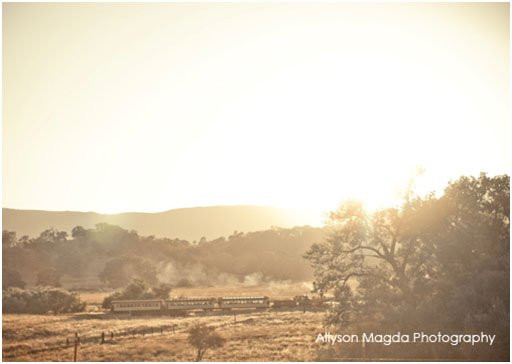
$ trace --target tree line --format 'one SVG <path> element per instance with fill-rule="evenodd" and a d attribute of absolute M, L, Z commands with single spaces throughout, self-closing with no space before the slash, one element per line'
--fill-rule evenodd
<path fill-rule="evenodd" d="M 322 229 L 304 226 L 290 229 L 273 228 L 265 231 L 245 233 L 235 232 L 231 236 L 210 240 L 203 239 L 193 242 L 177 239 L 146 237 L 120 227 L 102 223 L 89 230 L 79 226 L 72 229 L 71 234 L 51 228 L 43 231 L 37 238 L 17 237 L 15 232 L 3 231 L 3 287 L 47 286 L 61 287 L 65 276 L 79 282 L 88 278 L 97 282 L 95 288 L 118 288 L 126 286 L 134 278 L 139 278 L 153 286 L 163 283 L 179 286 L 205 285 L 243 282 L 246 276 L 258 272 L 262 280 L 303 280 L 312 278 L 312 270 L 301 257 L 312 243 L 321 239 Z"/>

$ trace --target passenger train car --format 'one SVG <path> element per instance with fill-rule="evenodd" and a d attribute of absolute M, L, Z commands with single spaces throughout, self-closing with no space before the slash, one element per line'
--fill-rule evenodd
<path fill-rule="evenodd" d="M 230 310 L 234 308 L 258 308 L 256 309 L 269 308 L 270 306 L 270 302 L 268 297 L 264 296 L 256 296 L 252 297 L 223 297 L 218 299 L 218 307 L 221 309 Z"/>
<path fill-rule="evenodd" d="M 114 312 L 139 313 L 148 312 L 161 312 L 165 306 L 164 300 L 157 299 L 155 300 L 116 300 L 112 301 L 111 306 L 111 310 Z"/>
<path fill-rule="evenodd" d="M 195 310 L 213 310 L 216 306 L 217 298 L 184 298 L 182 299 L 173 299 L 165 301 L 166 309 L 170 311 L 179 311 L 186 310 L 184 311 Z"/>

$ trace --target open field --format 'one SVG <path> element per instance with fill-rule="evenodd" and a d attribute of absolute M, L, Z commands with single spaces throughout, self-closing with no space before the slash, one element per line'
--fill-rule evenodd
<path fill-rule="evenodd" d="M 9 314 L 3 315 L 3 360 L 8 361 L 73 361 L 73 333 L 78 332 L 83 342 L 78 349 L 78 360 L 85 361 L 193 361 L 195 354 L 192 347 L 186 343 L 187 331 L 193 324 L 200 322 L 217 327 L 217 331 L 228 340 L 222 349 L 207 351 L 204 361 L 301 361 L 314 360 L 317 346 L 314 342 L 316 335 L 322 331 L 322 312 L 255 312 L 237 313 L 235 324 L 233 315 L 220 315 L 176 318 L 162 317 L 134 317 L 107 315 L 100 313 L 92 314 L 38 315 L 21 315 Z M 100 341 L 102 331 L 107 333 L 106 343 L 101 346 Z M 114 340 L 110 339 L 110 331 L 114 331 Z M 176 325 L 174 334 L 169 326 Z M 66 337 L 72 343 L 66 347 Z M 139 333 L 144 330 L 148 333 L 144 336 Z M 55 346 L 56 350 L 46 350 Z M 162 334 L 159 328 L 164 328 Z M 153 335 L 150 328 L 154 328 Z"/>
<path fill-rule="evenodd" d="M 218 333 L 228 340 L 222 349 L 207 351 L 204 361 L 301 361 L 314 360 L 318 346 L 314 341 L 317 334 L 322 331 L 323 312 L 281 311 L 249 311 L 237 311 L 235 324 L 234 315 L 218 312 L 185 317 L 145 316 L 131 317 L 100 312 L 72 314 L 46 315 L 3 314 L 3 360 L 8 361 L 73 361 L 73 346 L 75 331 L 79 334 L 81 342 L 78 351 L 78 360 L 87 361 L 193 361 L 195 357 L 194 349 L 186 342 L 188 330 L 196 323 L 204 323 L 217 327 Z M 171 297 L 186 296 L 191 297 L 248 295 L 265 295 L 275 298 L 288 298 L 309 292 L 307 284 L 274 283 L 258 286 L 185 288 L 173 289 Z M 89 310 L 100 303 L 108 293 L 102 292 L 85 292 L 80 294 L 82 299 L 89 303 Z M 100 344 L 102 331 L 106 336 L 106 344 Z M 109 335 L 114 332 L 114 339 Z"/>

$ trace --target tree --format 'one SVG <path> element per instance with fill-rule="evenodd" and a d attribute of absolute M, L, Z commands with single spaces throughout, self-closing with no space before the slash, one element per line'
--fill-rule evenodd
<path fill-rule="evenodd" d="M 38 272 L 36 285 L 41 286 L 46 286 L 59 287 L 61 286 L 60 281 L 61 274 L 58 273 L 56 269 L 52 268 L 48 268 L 42 270 Z"/>
<path fill-rule="evenodd" d="M 50 228 L 42 232 L 38 238 L 38 240 L 42 241 L 43 242 L 56 244 L 58 243 L 62 243 L 67 241 L 67 232 L 63 231 L 59 231 L 54 228 Z"/>
<path fill-rule="evenodd" d="M 162 283 L 152 288 L 152 291 L 155 298 L 166 299 L 168 299 L 171 291 L 171 286 L 168 284 Z"/>
<path fill-rule="evenodd" d="M 509 296 L 510 184 L 508 176 L 489 177 L 483 173 L 478 177 L 463 177 L 449 184 L 439 199 L 432 194 L 425 197 L 407 198 L 399 208 L 390 208 L 371 213 L 366 212 L 359 203 L 347 202 L 330 215 L 330 234 L 325 241 L 313 245 L 305 255 L 313 267 L 315 277 L 314 290 L 320 293 L 332 292 L 339 304 L 332 309 L 328 318 L 328 323 L 343 326 L 367 322 L 388 329 L 399 329 L 403 331 L 421 326 L 423 330 L 445 328 L 466 333 L 491 327 L 503 340 L 494 351 L 497 359 L 507 352 L 509 313 Z"/>
<path fill-rule="evenodd" d="M 206 326 L 205 324 L 196 324 L 189 332 L 188 341 L 190 345 L 194 347 L 197 351 L 197 353 L 195 361 L 201 361 L 205 353 L 208 349 L 212 349 L 222 347 L 225 343 L 225 339 L 215 332 L 215 327 Z"/>
<path fill-rule="evenodd" d="M 155 287 L 151 291 L 143 280 L 139 279 L 133 279 L 125 288 L 120 291 L 117 291 L 108 296 L 104 298 L 102 306 L 104 308 L 110 308 L 112 300 L 140 300 L 145 299 L 162 298 L 155 295 Z M 164 287 L 161 287 L 160 294 L 163 294 L 164 290 Z M 170 287 L 168 287 L 168 294 L 170 291 Z"/>
<path fill-rule="evenodd" d="M 143 297 L 148 290 L 148 288 L 146 284 L 143 280 L 139 279 L 133 279 L 131 283 L 127 286 L 125 288 L 123 292 L 126 297 L 130 297 L 127 299 L 139 299 Z"/>
<path fill-rule="evenodd" d="M 2 237 L 2 246 L 8 248 L 8 247 L 12 247 L 16 245 L 17 241 L 16 237 L 16 233 L 7 230 L 3 230 Z"/>
<path fill-rule="evenodd" d="M 157 283 L 156 272 L 155 266 L 147 260 L 137 256 L 124 256 L 112 259 L 107 262 L 103 270 L 99 275 L 100 280 L 108 284 L 112 287 L 117 288 L 127 285 L 133 277 L 141 279 L 152 284 Z"/>
<path fill-rule="evenodd" d="M 510 225 L 510 179 L 507 175 L 490 177 L 482 173 L 479 177 L 463 177 L 449 185 L 441 199 L 449 211 L 444 228 L 435 235 L 436 242 L 437 260 L 439 264 L 438 275 L 438 292 L 443 301 L 434 307 L 441 312 L 442 303 L 447 308 L 446 317 L 452 326 L 462 323 L 466 329 L 479 329 L 486 326 L 491 327 L 507 342 L 509 330 L 509 287 Z"/>
<path fill-rule="evenodd" d="M 347 202 L 330 215 L 330 234 L 324 242 L 312 245 L 305 255 L 313 267 L 315 276 L 314 290 L 322 294 L 333 289 L 344 295 L 348 294 L 344 288 L 348 282 L 354 280 L 364 284 L 360 288 L 360 293 L 364 290 L 379 290 L 381 295 L 392 295 L 406 302 L 416 302 L 418 292 L 414 289 L 417 278 L 431 269 L 432 252 L 428 242 L 419 239 L 419 233 L 423 226 L 421 212 L 430 209 L 432 198 L 407 202 L 401 209 L 392 208 L 386 209 L 370 214 L 366 212 L 361 204 L 353 201 Z"/>
<path fill-rule="evenodd" d="M 12 270 L 8 270 L 3 272 L 2 278 L 3 290 L 4 290 L 10 287 L 24 288 L 26 284 L 27 283 L 22 280 L 21 274 L 17 271 Z"/>
<path fill-rule="evenodd" d="M 81 226 L 77 226 L 73 228 L 71 234 L 74 239 L 86 238 L 87 236 L 87 230 Z"/>

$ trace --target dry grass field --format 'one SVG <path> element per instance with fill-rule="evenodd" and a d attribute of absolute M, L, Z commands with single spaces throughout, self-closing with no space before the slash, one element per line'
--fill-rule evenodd
<path fill-rule="evenodd" d="M 79 333 L 82 342 L 78 349 L 78 360 L 85 361 L 193 361 L 195 357 L 194 349 L 186 342 L 188 329 L 196 323 L 204 323 L 216 327 L 219 334 L 228 340 L 223 348 L 205 352 L 204 361 L 314 361 L 318 344 L 313 343 L 318 332 L 323 332 L 322 321 L 324 313 L 320 312 L 282 311 L 245 311 L 237 312 L 235 324 L 233 314 L 214 313 L 183 317 L 143 316 L 134 317 L 106 314 L 102 312 L 58 315 L 23 315 L 9 314 L 3 315 L 3 360 L 8 361 L 73 361 L 73 344 L 75 332 Z M 256 287 L 248 287 L 244 289 L 189 289 L 175 290 L 172 295 L 203 296 L 266 294 L 273 298 L 286 297 L 308 292 L 299 285 L 291 289 L 284 286 L 267 287 L 266 291 Z M 101 293 L 83 295 L 84 299 L 93 304 L 100 303 L 103 297 Z M 106 334 L 105 344 L 100 344 L 102 331 Z M 110 332 L 114 332 L 114 340 L 111 339 Z M 66 337 L 70 344 L 66 347 Z M 172 325 L 176 326 L 173 334 Z"/>

